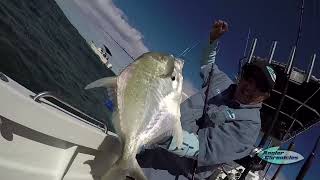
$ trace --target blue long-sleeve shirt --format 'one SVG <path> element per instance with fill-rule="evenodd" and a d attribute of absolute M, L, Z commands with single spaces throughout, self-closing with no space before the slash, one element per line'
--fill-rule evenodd
<path fill-rule="evenodd" d="M 204 128 L 199 130 L 198 136 L 199 142 L 198 169 L 197 178 L 202 179 L 211 175 L 213 167 L 223 163 L 228 163 L 232 161 L 246 156 L 250 153 L 257 138 L 261 127 L 260 118 L 260 113 L 261 103 L 254 105 L 245 105 L 234 102 L 233 97 L 236 85 L 224 72 L 220 71 L 218 67 L 215 63 L 215 59 L 217 52 L 217 43 L 215 42 L 208 46 L 204 54 L 200 75 L 204 81 L 202 90 L 190 97 L 181 104 L 181 123 L 184 130 L 194 133 L 199 129 L 195 121 L 202 116 L 205 96 L 205 91 L 208 86 L 207 82 L 210 70 L 213 66 L 213 71 L 210 88 L 208 96 L 209 100 L 208 113 L 210 120 Z M 160 149 L 145 152 L 146 156 L 142 159 L 148 159 L 147 167 L 155 167 L 164 171 L 169 171 L 167 179 L 170 179 L 169 176 L 180 175 L 191 178 L 192 167 L 193 161 L 186 158 L 181 158 L 170 153 L 164 151 Z M 140 161 L 142 166 L 147 164 Z M 154 177 L 150 180 L 157 180 Z"/>

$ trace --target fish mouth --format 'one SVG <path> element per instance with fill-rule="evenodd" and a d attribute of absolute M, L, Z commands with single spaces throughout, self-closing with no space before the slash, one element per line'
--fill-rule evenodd
<path fill-rule="evenodd" d="M 179 71 L 177 72 L 181 72 L 184 66 L 184 60 L 180 58 L 174 58 L 174 61 L 175 69 Z"/>
<path fill-rule="evenodd" d="M 184 60 L 182 59 L 176 59 L 176 62 L 178 62 L 180 67 L 183 68 L 184 64 Z"/>

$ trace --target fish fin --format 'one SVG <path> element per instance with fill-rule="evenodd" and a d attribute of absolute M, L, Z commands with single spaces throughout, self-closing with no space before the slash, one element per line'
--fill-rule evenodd
<path fill-rule="evenodd" d="M 95 80 L 97 81 L 92 82 L 85 87 L 86 90 L 99 87 L 113 88 L 117 86 L 117 77 L 115 76 L 113 77 L 106 77 L 101 79 Z"/>
<path fill-rule="evenodd" d="M 126 180 L 127 175 L 128 176 L 135 179 L 136 180 L 147 180 L 147 179 L 137 161 L 135 158 L 131 158 L 127 160 L 125 160 L 121 159 L 116 162 L 113 167 L 111 167 L 107 173 L 100 179 L 102 180 Z"/>
<path fill-rule="evenodd" d="M 176 144 L 179 149 L 182 145 L 183 141 L 183 133 L 181 125 L 180 120 L 176 120 L 175 127 L 174 125 L 173 129 L 174 127 L 172 135 L 174 139 L 175 138 L 176 140 Z"/>

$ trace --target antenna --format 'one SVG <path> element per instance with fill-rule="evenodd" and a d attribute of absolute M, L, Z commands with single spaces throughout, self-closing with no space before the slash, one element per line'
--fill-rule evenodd
<path fill-rule="evenodd" d="M 248 61 L 246 62 L 251 63 L 252 59 L 256 46 L 257 42 L 257 38 L 254 38 L 252 44 L 249 55 L 248 60 Z"/>
<path fill-rule="evenodd" d="M 285 72 L 286 72 L 287 75 L 290 75 L 291 73 L 292 66 L 296 51 L 296 46 L 294 46 L 291 51 L 288 61 Z"/>
<path fill-rule="evenodd" d="M 271 48 L 271 49 L 268 62 L 270 65 L 272 62 L 272 61 L 274 54 L 277 44 L 277 41 L 273 41 Z"/>
<path fill-rule="evenodd" d="M 309 66 L 307 75 L 306 80 L 307 84 L 308 83 L 312 74 L 313 69 L 316 58 L 316 54 L 313 54 L 312 59 L 311 57 L 311 62 Z"/>

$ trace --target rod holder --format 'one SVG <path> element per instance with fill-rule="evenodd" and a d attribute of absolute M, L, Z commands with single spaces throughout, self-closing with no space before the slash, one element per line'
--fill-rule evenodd
<path fill-rule="evenodd" d="M 249 55 L 248 59 L 248 63 L 251 63 L 252 59 L 256 46 L 257 42 L 257 38 L 254 38 L 252 44 Z"/>
<path fill-rule="evenodd" d="M 291 51 L 288 63 L 287 62 L 286 73 L 288 76 L 291 71 L 292 66 L 296 51 L 296 46 L 294 46 Z"/>
<path fill-rule="evenodd" d="M 277 44 L 277 41 L 273 41 L 271 48 L 271 50 L 269 56 L 268 63 L 271 64 L 274 54 Z"/>
<path fill-rule="evenodd" d="M 312 58 L 311 56 L 311 63 L 309 65 L 308 71 L 306 79 L 307 84 L 310 80 L 310 76 L 311 77 L 314 65 L 316 58 L 316 54 L 313 54 Z"/>

